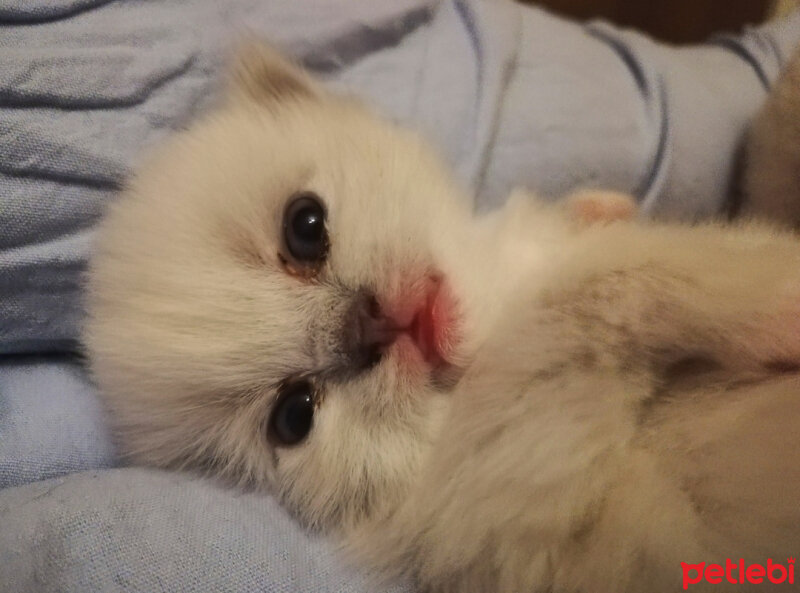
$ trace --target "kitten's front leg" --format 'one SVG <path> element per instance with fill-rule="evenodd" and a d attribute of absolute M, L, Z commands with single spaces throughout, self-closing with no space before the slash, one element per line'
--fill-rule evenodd
<path fill-rule="evenodd" d="M 577 191 L 568 195 L 563 199 L 567 212 L 568 217 L 583 225 L 590 225 L 620 221 L 627 221 L 634 220 L 638 213 L 638 206 L 634 197 L 629 194 L 609 190 L 591 189 Z"/>
<path fill-rule="evenodd" d="M 572 223 L 576 223 L 581 227 L 586 227 L 598 224 L 620 221 L 630 221 L 635 220 L 639 212 L 636 200 L 632 195 L 619 191 L 592 188 L 576 190 L 559 198 L 553 210 Z M 511 193 L 507 202 L 507 209 L 514 212 L 530 208 L 532 203 L 537 208 L 552 206 L 534 193 L 524 189 L 520 188 Z"/>

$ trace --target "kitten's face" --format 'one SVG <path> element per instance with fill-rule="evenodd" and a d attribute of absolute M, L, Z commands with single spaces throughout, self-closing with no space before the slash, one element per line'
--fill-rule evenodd
<path fill-rule="evenodd" d="M 469 254 L 473 241 L 469 207 L 436 159 L 414 136 L 374 119 L 354 104 L 324 95 L 288 64 L 262 53 L 243 62 L 233 101 L 171 143 L 135 177 L 125 195 L 112 207 L 99 238 L 90 281 L 90 317 L 86 334 L 94 372 L 118 425 L 124 450 L 140 461 L 165 466 L 201 466 L 237 480 L 271 487 L 309 523 L 327 525 L 354 520 L 401 495 L 427 450 L 448 403 L 448 383 L 464 363 L 474 339 L 472 291 L 481 254 Z"/>

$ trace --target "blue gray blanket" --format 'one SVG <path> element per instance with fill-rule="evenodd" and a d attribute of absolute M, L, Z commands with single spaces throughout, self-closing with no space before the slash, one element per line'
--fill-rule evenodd
<path fill-rule="evenodd" d="M 676 49 L 598 22 L 584 27 L 508 1 L 450 0 L 301 1 L 243 0 L 155 0 L 135 2 L 100 0 L 0 0 L 0 592 L 52 591 L 363 591 L 374 590 L 324 542 L 298 529 L 269 498 L 234 493 L 202 480 L 133 468 L 119 469 L 98 401 L 77 357 L 81 319 L 81 276 L 90 253 L 93 225 L 143 151 L 213 102 L 229 50 L 244 32 L 256 33 L 285 48 L 334 85 L 360 94 L 393 118 L 422 129 L 475 191 L 477 209 L 497 207 L 513 186 L 524 185 L 552 197 L 579 186 L 601 186 L 636 193 L 646 214 L 685 219 L 712 215 L 724 208 L 738 140 L 800 35 L 800 15 L 737 35 L 718 36 L 702 46 Z"/>

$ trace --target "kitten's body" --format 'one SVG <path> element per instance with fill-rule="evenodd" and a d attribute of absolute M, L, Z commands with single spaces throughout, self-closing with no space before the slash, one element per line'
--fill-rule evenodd
<path fill-rule="evenodd" d="M 784 560 L 800 548 L 800 472 L 794 461 L 800 416 L 800 241 L 766 227 L 648 226 L 626 222 L 586 227 L 573 221 L 587 212 L 578 198 L 572 211 L 519 195 L 500 212 L 478 220 L 436 159 L 415 137 L 375 120 L 358 106 L 326 95 L 297 70 L 272 55 L 255 53 L 243 62 L 234 99 L 165 149 L 137 178 L 106 221 L 93 265 L 87 340 L 96 377 L 114 415 L 124 450 L 141 462 L 170 467 L 198 467 L 275 492 L 304 522 L 337 533 L 357 555 L 386 572 L 411 574 L 429 591 L 675 592 L 681 585 L 681 562 L 725 562 L 725 557 Z M 308 267 L 285 253 L 293 195 L 311 190 L 326 204 L 326 256 Z M 275 442 L 274 417 L 289 384 L 313 390 L 313 427 L 297 443 Z M 350 351 L 354 310 L 359 326 L 391 320 L 395 329 L 374 364 L 364 365 Z M 358 305 L 367 293 L 375 310 L 366 315 Z M 607 218 L 626 217 L 629 210 L 611 207 Z"/>
<path fill-rule="evenodd" d="M 591 230 L 567 243 L 558 264 L 519 290 L 452 396 L 452 407 L 425 467 L 400 506 L 381 519 L 363 525 L 352 535 L 356 549 L 372 561 L 395 567 L 413 566 L 433 591 L 616 591 L 667 592 L 681 590 L 681 562 L 725 564 L 726 557 L 764 564 L 768 558 L 785 563 L 800 543 L 800 468 L 796 453 L 800 448 L 800 378 L 795 374 L 800 356 L 800 248 L 794 238 L 748 229 L 617 226 Z M 725 590 L 726 584 L 693 584 L 692 590 Z M 731 590 L 750 590 L 739 583 Z"/>

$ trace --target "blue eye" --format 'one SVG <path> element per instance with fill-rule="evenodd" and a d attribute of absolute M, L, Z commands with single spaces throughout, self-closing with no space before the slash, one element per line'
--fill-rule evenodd
<path fill-rule="evenodd" d="M 313 418 L 315 409 L 314 392 L 312 385 L 307 381 L 299 381 L 285 386 L 281 389 L 271 415 L 269 426 L 270 433 L 273 439 L 278 445 L 291 446 L 298 444 L 304 440 L 310 432 L 313 426 Z"/>
<path fill-rule="evenodd" d="M 283 225 L 284 240 L 286 248 L 293 259 L 299 263 L 309 265 L 318 265 L 326 259 L 328 252 L 329 244 L 326 226 L 326 211 L 319 196 L 311 192 L 303 192 L 293 197 L 287 206 L 284 214 Z"/>

